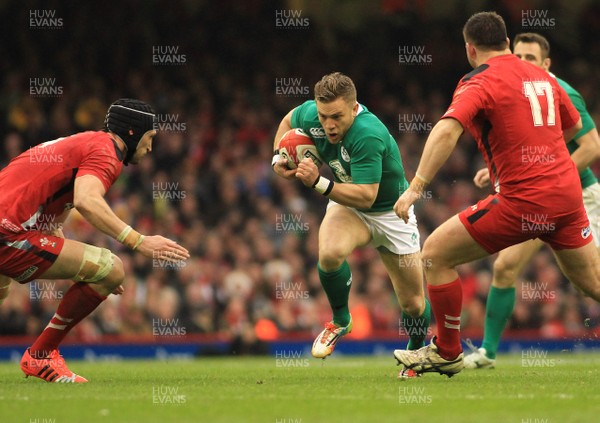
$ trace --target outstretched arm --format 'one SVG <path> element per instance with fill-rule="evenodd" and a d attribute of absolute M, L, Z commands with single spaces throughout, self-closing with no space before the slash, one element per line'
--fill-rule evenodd
<path fill-rule="evenodd" d="M 186 260 L 189 256 L 189 252 L 172 240 L 159 236 L 143 236 L 130 228 L 125 222 L 118 218 L 104 199 L 105 189 L 100 179 L 92 175 L 85 175 L 75 179 L 74 190 L 74 206 L 90 224 L 102 232 L 136 250 L 148 257 L 159 258 L 169 261 Z"/>

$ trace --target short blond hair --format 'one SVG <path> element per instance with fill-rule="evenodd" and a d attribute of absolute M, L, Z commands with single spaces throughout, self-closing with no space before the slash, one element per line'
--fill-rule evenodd
<path fill-rule="evenodd" d="M 351 78 L 339 72 L 335 72 L 326 75 L 318 82 L 315 85 L 314 90 L 315 100 L 324 103 L 328 103 L 334 101 L 341 96 L 346 102 L 356 102 L 357 95 L 355 86 Z"/>

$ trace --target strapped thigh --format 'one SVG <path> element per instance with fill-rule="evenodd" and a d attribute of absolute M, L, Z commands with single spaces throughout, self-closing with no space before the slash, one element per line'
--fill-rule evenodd
<path fill-rule="evenodd" d="M 102 280 L 109 274 L 113 267 L 114 263 L 114 256 L 110 250 L 86 244 L 84 250 L 83 258 L 81 266 L 78 272 L 73 279 L 74 281 L 89 282 L 96 282 Z"/>

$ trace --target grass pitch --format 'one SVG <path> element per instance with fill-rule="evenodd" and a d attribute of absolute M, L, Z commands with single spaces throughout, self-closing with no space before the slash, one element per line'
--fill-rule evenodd
<path fill-rule="evenodd" d="M 82 385 L 51 384 L 35 379 L 24 379 L 17 363 L 0 363 L 0 422 L 60 423 L 75 422 L 263 422 L 267 423 L 352 422 L 513 422 L 517 423 L 582 422 L 600 422 L 600 354 L 561 353 L 534 359 L 517 356 L 499 356 L 499 368 L 492 370 L 464 371 L 452 378 L 429 373 L 418 379 L 398 380 L 394 357 L 331 357 L 324 361 L 303 357 L 278 359 L 274 357 L 250 358 L 202 358 L 197 360 L 164 362 L 155 361 L 87 362 L 67 361 L 73 370 L 89 379 L 90 383 Z"/>

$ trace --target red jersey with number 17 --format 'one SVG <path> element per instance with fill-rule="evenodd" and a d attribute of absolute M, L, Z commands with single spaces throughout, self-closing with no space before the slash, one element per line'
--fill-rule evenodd
<path fill-rule="evenodd" d="M 40 226 L 47 226 L 66 210 L 73 207 L 74 178 L 89 174 L 98 177 L 106 190 L 117 180 L 122 168 L 122 163 L 119 159 L 120 153 L 109 134 L 105 132 L 88 131 L 40 144 L 24 152 L 12 160 L 0 173 L 0 233 L 13 233 L 36 229 Z"/>
<path fill-rule="evenodd" d="M 537 206 L 552 205 L 556 211 L 557 202 L 572 207 L 562 202 L 572 200 L 581 202 L 581 192 L 577 196 L 578 173 L 566 146 L 562 131 L 575 125 L 580 117 L 566 93 L 546 71 L 522 60 L 513 55 L 508 54 L 494 57 L 465 76 L 456 88 L 451 105 L 442 118 L 454 118 L 476 138 L 479 149 L 487 164 L 491 180 L 497 190 L 502 196 L 515 198 Z"/>

